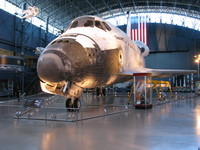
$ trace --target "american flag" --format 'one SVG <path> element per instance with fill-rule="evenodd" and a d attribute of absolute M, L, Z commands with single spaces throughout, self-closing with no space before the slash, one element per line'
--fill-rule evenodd
<path fill-rule="evenodd" d="M 138 40 L 141 41 L 147 45 L 147 17 L 145 16 L 134 16 L 132 17 L 131 18 L 131 39 L 134 41 Z"/>

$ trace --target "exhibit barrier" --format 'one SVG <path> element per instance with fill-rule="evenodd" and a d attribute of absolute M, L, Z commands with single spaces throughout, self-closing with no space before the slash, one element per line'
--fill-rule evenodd
<path fill-rule="evenodd" d="M 89 100 L 88 104 L 85 102 L 80 109 L 71 109 L 71 111 L 67 111 L 71 108 L 65 108 L 64 105 L 64 98 L 60 96 L 42 96 L 44 97 L 39 96 L 34 98 L 30 98 L 25 101 L 24 106 L 18 110 L 13 118 L 17 119 L 38 120 L 45 121 L 72 122 L 77 122 L 91 119 L 100 118 L 100 117 L 105 118 L 108 116 L 122 113 L 126 113 L 133 110 L 135 105 L 135 103 L 127 103 L 126 98 L 123 98 L 123 102 L 120 101 L 122 101 L 122 97 L 117 97 L 113 95 L 100 97 L 95 96 L 90 93 L 86 93 L 82 98 L 86 101 Z M 153 106 L 165 104 L 170 102 L 174 102 L 197 96 L 193 93 L 181 93 L 183 92 L 178 93 L 178 92 L 174 93 L 173 97 L 171 96 L 169 91 L 169 93 L 165 95 L 167 96 L 160 99 L 159 99 L 153 95 L 151 96 L 155 97 L 151 100 Z M 111 100 L 109 105 L 107 101 L 106 100 L 107 97 L 110 101 Z M 95 103 L 91 104 L 95 100 L 99 103 L 93 104 Z M 105 104 L 101 103 L 104 102 Z"/>
<path fill-rule="evenodd" d="M 74 122 L 92 119 L 116 114 L 126 112 L 132 110 L 130 109 L 129 109 L 127 105 L 112 105 L 114 104 L 106 105 L 90 105 L 84 106 L 80 109 L 72 108 L 67 108 L 56 106 L 57 101 L 59 101 L 59 96 L 51 96 L 53 97 L 46 98 L 43 100 L 40 99 L 28 100 L 25 103 L 23 110 L 21 111 L 16 112 L 16 113 L 14 117 L 16 119 L 21 119 L 38 120 L 49 121 L 70 122 Z M 56 104 L 54 105 L 50 105 L 54 103 Z"/>

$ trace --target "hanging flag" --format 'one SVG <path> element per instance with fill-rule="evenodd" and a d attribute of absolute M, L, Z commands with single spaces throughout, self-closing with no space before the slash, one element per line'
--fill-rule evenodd
<path fill-rule="evenodd" d="M 131 39 L 134 41 L 138 40 L 141 41 L 147 45 L 147 16 L 135 16 L 131 17 Z"/>

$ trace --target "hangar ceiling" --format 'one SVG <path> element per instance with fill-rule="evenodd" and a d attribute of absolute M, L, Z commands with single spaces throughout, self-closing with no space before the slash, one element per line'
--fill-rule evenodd
<path fill-rule="evenodd" d="M 96 15 L 105 19 L 118 16 L 127 14 L 127 11 L 131 10 L 135 13 L 146 12 L 150 12 L 171 13 L 180 14 L 200 19 L 200 0 L 168 0 L 164 1 L 160 0 L 6 0 L 17 6 L 22 8 L 25 2 L 29 6 L 35 6 L 39 8 L 40 12 L 37 17 L 45 21 L 49 15 L 49 23 L 53 26 L 59 29 L 65 29 L 74 18 L 79 16 L 86 15 Z"/>

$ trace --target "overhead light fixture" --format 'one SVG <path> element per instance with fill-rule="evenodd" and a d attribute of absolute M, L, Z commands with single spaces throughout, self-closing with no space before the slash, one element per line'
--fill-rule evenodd
<path fill-rule="evenodd" d="M 198 64 L 200 61 L 200 54 L 196 55 L 194 57 L 194 62 Z"/>

